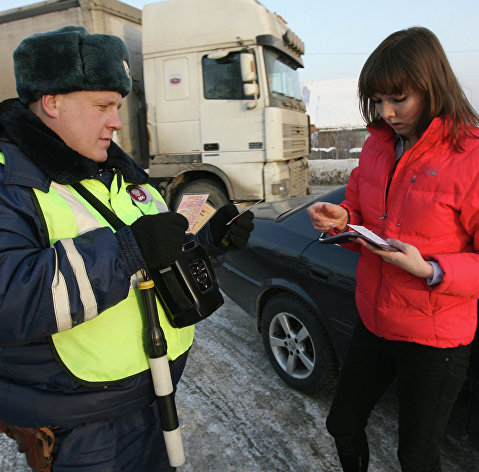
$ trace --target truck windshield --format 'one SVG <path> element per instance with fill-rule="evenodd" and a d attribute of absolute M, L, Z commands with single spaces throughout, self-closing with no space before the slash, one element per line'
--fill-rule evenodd
<path fill-rule="evenodd" d="M 293 68 L 291 62 L 282 54 L 280 52 L 273 49 L 268 49 L 264 48 L 264 55 L 270 93 L 272 98 L 276 98 L 287 97 L 295 99 L 302 103 L 302 94 L 299 77 L 297 70 Z"/>

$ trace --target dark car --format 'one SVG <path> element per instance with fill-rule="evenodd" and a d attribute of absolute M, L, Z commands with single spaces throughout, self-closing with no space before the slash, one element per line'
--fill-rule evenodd
<path fill-rule="evenodd" d="M 217 275 L 221 289 L 243 309 L 256 317 L 266 353 L 274 369 L 283 380 L 294 388 L 309 394 L 315 394 L 333 382 L 343 362 L 354 326 L 358 318 L 354 297 L 356 265 L 360 254 L 340 246 L 321 244 L 318 239 L 320 235 L 312 226 L 305 209 L 315 201 L 319 200 L 337 203 L 344 199 L 344 187 L 324 195 L 312 195 L 271 203 L 263 203 L 255 208 L 254 229 L 246 250 L 226 253 L 215 260 Z M 479 438 L 479 341 L 476 336 L 473 346 L 469 374 L 450 422 L 464 434 Z"/>

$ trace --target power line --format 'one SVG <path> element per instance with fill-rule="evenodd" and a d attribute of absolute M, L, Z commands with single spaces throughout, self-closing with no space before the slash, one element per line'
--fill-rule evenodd
<path fill-rule="evenodd" d="M 321 55 L 325 56 L 334 55 L 342 56 L 349 55 L 368 55 L 372 52 L 371 51 L 367 52 L 319 52 L 305 53 L 305 56 L 312 55 Z M 465 53 L 479 53 L 479 49 L 474 49 L 472 50 L 454 50 L 446 51 L 446 54 Z"/>

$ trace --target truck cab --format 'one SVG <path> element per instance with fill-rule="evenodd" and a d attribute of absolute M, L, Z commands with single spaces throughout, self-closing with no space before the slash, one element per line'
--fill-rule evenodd
<path fill-rule="evenodd" d="M 255 0 L 168 0 L 158 3 L 145 5 L 142 18 L 144 74 L 150 157 L 149 171 L 151 179 L 158 185 L 170 205 L 174 208 L 183 193 L 208 192 L 213 206 L 218 207 L 228 201 L 244 202 L 265 198 L 268 202 L 309 193 L 309 174 L 307 157 L 310 149 L 309 122 L 301 96 L 301 88 L 297 69 L 303 66 L 304 43 L 287 27 L 284 21 Z"/>

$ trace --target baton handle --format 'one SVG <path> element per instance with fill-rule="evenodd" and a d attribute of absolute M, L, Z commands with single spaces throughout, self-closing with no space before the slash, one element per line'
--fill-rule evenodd
<path fill-rule="evenodd" d="M 150 359 L 167 355 L 167 345 L 165 337 L 159 322 L 153 279 L 138 282 L 138 287 L 140 290 L 142 296 L 145 314 L 146 328 L 143 341 L 146 353 Z"/>
<path fill-rule="evenodd" d="M 145 351 L 149 358 L 150 368 L 162 426 L 164 438 L 171 467 L 178 467 L 184 464 L 185 458 L 177 413 L 174 396 L 174 392 L 167 355 L 167 343 L 159 321 L 154 290 L 154 283 L 151 279 L 137 283 L 142 295 L 145 310 L 146 332 L 144 338 Z"/>

